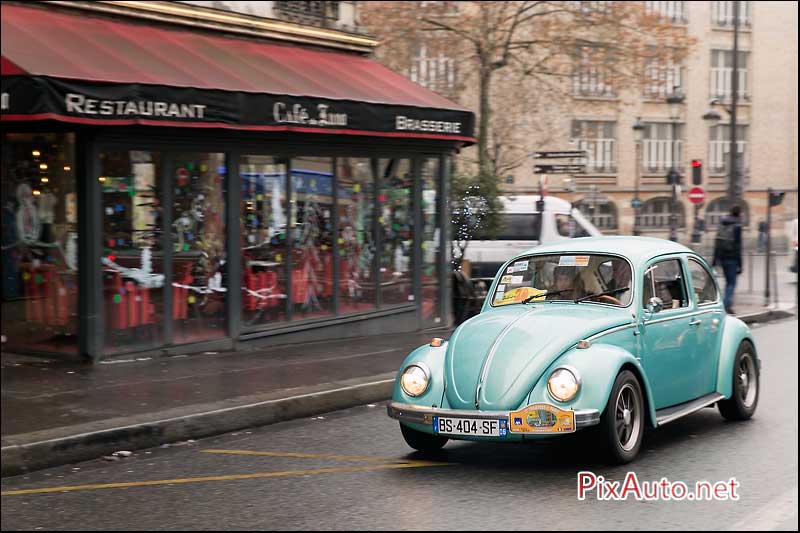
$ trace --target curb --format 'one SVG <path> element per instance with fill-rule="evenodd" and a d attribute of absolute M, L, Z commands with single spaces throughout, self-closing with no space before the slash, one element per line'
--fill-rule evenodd
<path fill-rule="evenodd" d="M 0 451 L 2 467 L 0 474 L 3 478 L 36 470 L 95 459 L 118 450 L 133 450 L 156 447 L 162 444 L 207 437 L 250 428 L 385 400 L 391 397 L 394 383 L 394 374 L 384 375 L 330 384 L 327 389 L 304 394 L 235 406 L 219 408 L 175 417 L 161 418 L 158 413 L 149 415 L 153 420 L 119 427 L 110 426 L 86 432 L 52 438 L 42 438 L 57 430 L 4 437 Z M 65 430 L 74 431 L 83 427 L 77 426 Z"/>
<path fill-rule="evenodd" d="M 766 309 L 759 312 L 742 315 L 737 317 L 745 323 L 748 324 L 768 322 L 796 316 L 791 311 L 783 310 Z"/>

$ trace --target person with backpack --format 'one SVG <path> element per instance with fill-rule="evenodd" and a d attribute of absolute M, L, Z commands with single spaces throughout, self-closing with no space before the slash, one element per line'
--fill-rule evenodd
<path fill-rule="evenodd" d="M 742 264 L 741 208 L 738 204 L 731 207 L 729 215 L 723 217 L 720 222 L 720 226 L 715 240 L 713 266 L 720 266 L 723 270 L 726 282 L 724 301 L 726 312 L 734 315 L 733 304 L 733 297 L 738 275 L 742 273 Z"/>

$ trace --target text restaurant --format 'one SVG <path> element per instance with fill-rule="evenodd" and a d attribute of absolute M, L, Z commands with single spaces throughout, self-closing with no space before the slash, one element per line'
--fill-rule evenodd
<path fill-rule="evenodd" d="M 371 334 L 409 332 L 442 325 L 448 322 L 449 281 L 448 176 L 452 154 L 473 141 L 474 114 L 360 54 L 133 19 L 3 2 L 2 11 L 2 350 L 23 353 L 64 353 L 99 358 L 116 354 L 158 351 L 171 353 L 233 348 L 239 342 L 292 342 Z"/>

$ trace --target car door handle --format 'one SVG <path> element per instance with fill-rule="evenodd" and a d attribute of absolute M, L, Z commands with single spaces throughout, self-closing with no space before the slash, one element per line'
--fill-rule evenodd
<path fill-rule="evenodd" d="M 702 321 L 698 319 L 696 320 L 690 321 L 689 324 L 691 326 L 695 326 L 700 324 L 701 322 Z"/>

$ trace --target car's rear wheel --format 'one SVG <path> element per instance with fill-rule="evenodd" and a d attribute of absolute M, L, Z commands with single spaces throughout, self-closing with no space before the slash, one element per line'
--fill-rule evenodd
<path fill-rule="evenodd" d="M 622 464 L 632 461 L 637 455 L 641 446 L 645 423 L 645 416 L 642 389 L 636 376 L 630 370 L 623 370 L 616 379 L 600 422 L 601 439 L 605 445 L 608 457 L 613 463 Z"/>
<path fill-rule="evenodd" d="M 400 426 L 402 434 L 407 444 L 411 447 L 423 453 L 430 453 L 438 451 L 447 443 L 448 439 L 440 436 L 425 433 L 406 426 L 401 423 Z"/>
<path fill-rule="evenodd" d="M 758 403 L 760 384 L 760 374 L 756 360 L 755 349 L 750 342 L 745 341 L 740 344 L 733 365 L 733 393 L 729 399 L 718 402 L 718 407 L 722 416 L 729 420 L 739 421 L 751 418 L 755 411 Z"/>

